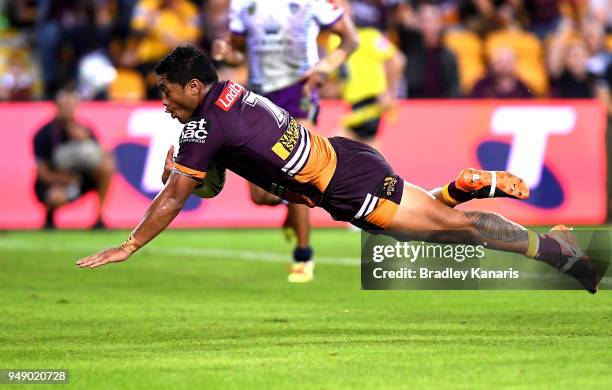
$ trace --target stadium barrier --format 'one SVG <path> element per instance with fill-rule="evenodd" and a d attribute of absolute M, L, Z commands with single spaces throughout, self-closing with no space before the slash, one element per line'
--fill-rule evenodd
<path fill-rule="evenodd" d="M 451 181 L 462 167 L 474 167 L 500 170 L 508 169 L 525 178 L 532 189 L 531 200 L 524 202 L 504 199 L 473 202 L 469 207 L 497 211 L 523 224 L 595 224 L 604 222 L 606 215 L 606 199 L 605 110 L 596 101 L 515 101 L 405 101 L 384 120 L 380 140 L 382 152 L 404 179 L 429 189 Z M 82 103 L 77 114 L 81 122 L 91 127 L 104 147 L 114 152 L 119 167 L 112 183 L 104 218 L 110 227 L 132 227 L 137 223 L 162 185 L 160 179 L 165 155 L 169 145 L 177 141 L 182 126 L 164 113 L 160 103 L 126 104 L 125 103 Z M 42 226 L 44 212 L 33 193 L 35 174 L 32 140 L 34 133 L 54 115 L 54 106 L 49 103 L 5 103 L 0 105 L 0 150 L 3 160 L 0 170 L 1 175 L 0 229 L 30 229 Z M 230 173 L 224 191 L 215 199 L 203 201 L 192 197 L 172 226 L 177 227 L 258 227 L 279 226 L 284 216 L 283 207 L 254 206 L 250 200 L 247 184 L 240 178 Z M 56 217 L 59 227 L 85 228 L 94 222 L 96 197 L 91 194 L 61 209 Z M 339 121 L 347 108 L 338 101 L 325 101 L 322 106 L 318 132 L 329 136 L 339 133 Z M 327 213 L 316 209 L 311 215 L 314 226 L 336 226 Z"/>

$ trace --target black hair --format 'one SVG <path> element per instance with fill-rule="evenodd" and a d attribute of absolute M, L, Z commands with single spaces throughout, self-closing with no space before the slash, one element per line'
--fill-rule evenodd
<path fill-rule="evenodd" d="M 78 87 L 78 83 L 74 80 L 70 79 L 64 81 L 59 85 L 56 87 L 53 93 L 54 97 L 54 100 L 57 102 L 61 94 L 67 93 L 68 94 L 79 94 L 79 98 L 80 96 L 79 90 Z"/>
<path fill-rule="evenodd" d="M 155 66 L 155 73 L 158 75 L 164 75 L 169 82 L 179 84 L 184 87 L 191 79 L 197 79 L 206 85 L 212 84 L 218 82 L 218 76 L 211 60 L 200 50 L 190 45 L 182 45 L 176 47 L 168 54 Z"/>

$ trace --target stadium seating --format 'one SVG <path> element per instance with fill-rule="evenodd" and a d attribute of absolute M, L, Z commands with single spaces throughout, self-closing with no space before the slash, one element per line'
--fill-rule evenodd
<path fill-rule="evenodd" d="M 515 51 L 517 58 L 517 69 L 518 77 L 526 83 L 531 88 L 536 96 L 545 96 L 548 86 L 548 80 L 544 60 L 542 44 L 535 35 L 521 30 L 508 29 L 494 32 L 488 35 L 485 39 L 485 50 L 488 58 L 496 49 L 503 47 L 510 47 Z"/>
<path fill-rule="evenodd" d="M 462 91 L 467 94 L 472 88 L 475 82 L 483 76 L 486 70 L 483 61 L 483 45 L 481 40 L 475 32 L 457 30 L 446 33 L 444 39 L 444 44 L 454 53 L 457 58 L 459 70 L 461 87 Z"/>
<path fill-rule="evenodd" d="M 129 69 L 117 69 L 117 76 L 115 80 L 111 85 L 109 89 L 109 97 L 111 100 L 130 101 L 138 101 L 144 99 L 145 95 L 145 83 L 140 73 Z"/>

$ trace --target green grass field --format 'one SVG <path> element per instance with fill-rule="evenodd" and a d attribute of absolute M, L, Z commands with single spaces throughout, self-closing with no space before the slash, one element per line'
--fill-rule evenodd
<path fill-rule="evenodd" d="M 317 230 L 313 237 L 319 260 L 316 281 L 307 285 L 291 285 L 286 282 L 290 244 L 284 243 L 278 230 L 167 231 L 127 262 L 94 270 L 76 268 L 74 261 L 97 250 L 121 242 L 128 232 L 62 232 L 0 233 L 0 368 L 69 368 L 71 386 L 85 389 L 148 388 L 309 388 L 313 389 L 450 388 L 612 388 L 612 292 L 604 290 L 593 296 L 583 291 L 361 291 L 359 270 L 359 234 L 341 230 Z"/>

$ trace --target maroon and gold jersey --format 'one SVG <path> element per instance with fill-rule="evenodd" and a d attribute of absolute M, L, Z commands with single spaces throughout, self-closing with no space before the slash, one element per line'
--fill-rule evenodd
<path fill-rule="evenodd" d="M 303 127 L 283 109 L 273 104 L 269 100 L 246 89 L 233 81 L 224 81 L 214 84 L 201 104 L 195 111 L 193 116 L 185 125 L 179 141 L 179 153 L 175 160 L 175 169 L 182 173 L 198 179 L 204 179 L 210 162 L 214 159 L 215 164 L 225 167 L 269 192 L 282 197 L 285 191 L 289 190 L 306 196 L 315 204 L 319 203 L 336 169 L 336 154 L 327 138 L 319 135 Z"/>
<path fill-rule="evenodd" d="M 401 201 L 404 181 L 393 170 L 381 154 L 369 146 L 341 137 L 325 138 L 303 127 L 283 109 L 275 105 L 266 98 L 249 91 L 233 81 L 225 81 L 214 84 L 192 117 L 185 125 L 179 141 L 179 152 L 174 165 L 176 171 L 202 181 L 211 162 L 222 168 L 227 168 L 274 195 L 294 201 L 289 195 L 289 191 L 307 197 L 312 202 L 301 202 L 320 206 L 330 213 L 334 219 L 349 222 L 364 228 L 386 228 L 390 223 Z"/>

